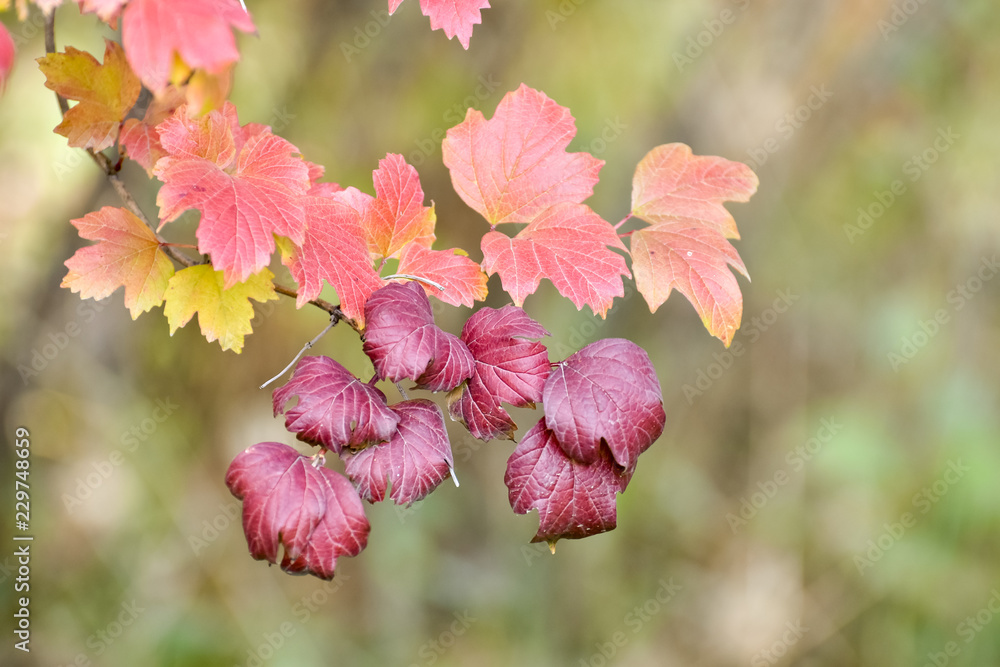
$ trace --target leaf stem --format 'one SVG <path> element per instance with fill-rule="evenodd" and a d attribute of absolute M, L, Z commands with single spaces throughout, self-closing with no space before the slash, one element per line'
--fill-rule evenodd
<path fill-rule="evenodd" d="M 434 287 L 440 291 L 444 291 L 446 289 L 443 285 L 424 277 L 408 274 L 394 274 L 385 277 L 384 280 L 403 279 L 407 279 L 426 284 L 430 286 Z"/>
<path fill-rule="evenodd" d="M 617 230 L 633 217 L 631 213 L 629 213 L 618 223 L 614 226 L 614 229 Z"/>
<path fill-rule="evenodd" d="M 305 344 L 289 364 L 276 375 L 261 385 L 259 388 L 263 389 L 281 377 L 293 367 L 306 351 L 310 349 L 330 330 L 340 321 L 340 317 L 335 314 L 331 314 L 330 321 L 326 327 L 313 339 Z"/>

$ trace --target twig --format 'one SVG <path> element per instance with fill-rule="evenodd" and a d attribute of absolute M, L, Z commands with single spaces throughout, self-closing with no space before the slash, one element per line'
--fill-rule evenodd
<path fill-rule="evenodd" d="M 289 364 L 276 375 L 261 385 L 259 388 L 263 389 L 281 377 L 293 367 L 306 351 L 310 349 L 330 330 L 341 320 L 336 314 L 331 314 L 330 322 L 315 338 L 305 344 L 302 348 Z"/>
<path fill-rule="evenodd" d="M 403 279 L 413 280 L 414 281 L 427 284 L 434 287 L 440 291 L 444 291 L 446 288 L 440 284 L 427 278 L 408 274 L 394 274 L 385 277 L 384 280 Z"/>

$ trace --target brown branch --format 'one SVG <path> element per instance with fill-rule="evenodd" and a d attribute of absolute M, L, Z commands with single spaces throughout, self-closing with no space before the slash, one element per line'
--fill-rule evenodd
<path fill-rule="evenodd" d="M 174 261 L 186 268 L 200 264 L 191 258 L 171 245 L 157 233 L 157 228 L 144 213 L 119 175 L 120 159 L 113 161 L 103 153 L 86 148 L 86 152 L 101 169 L 125 206 L 151 230 L 160 244 L 160 249 Z M 345 316 L 339 306 L 318 298 L 307 302 L 330 314 L 333 326 L 341 320 L 346 321 L 360 336 L 361 331 L 354 322 Z M 55 11 L 45 11 L 45 46 L 47 55 L 56 53 L 55 38 Z M 277 283 L 273 283 L 275 292 L 296 299 L 298 295 L 296 291 Z M 57 93 L 55 94 L 63 117 L 69 111 L 68 100 Z"/>

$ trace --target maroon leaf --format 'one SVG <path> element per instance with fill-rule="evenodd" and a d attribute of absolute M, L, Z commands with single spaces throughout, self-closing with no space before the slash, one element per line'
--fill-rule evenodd
<path fill-rule="evenodd" d="M 601 455 L 601 440 L 606 441 L 617 463 L 629 471 L 633 470 L 638 456 L 654 442 L 662 432 L 665 422 L 660 385 L 648 354 L 636 344 L 624 339 L 603 339 L 587 346 L 558 365 L 548 378 L 543 395 L 546 426 L 554 432 L 562 449 L 570 457 L 583 463 L 594 463 Z"/>
<path fill-rule="evenodd" d="M 612 530 L 616 527 L 616 494 L 625 491 L 631 474 L 616 464 L 607 448 L 603 447 L 593 463 L 584 464 L 568 458 L 554 436 L 541 419 L 523 438 L 509 458 L 505 478 L 511 506 L 516 513 L 524 514 L 533 509 L 539 510 L 540 526 L 532 542 L 548 541 L 551 545 L 561 538 L 577 539 Z"/>
<path fill-rule="evenodd" d="M 379 376 L 394 382 L 404 379 L 416 380 L 418 387 L 434 391 L 450 391 L 473 374 L 473 357 L 466 345 L 457 337 L 435 326 L 429 299 L 420 285 L 412 282 L 406 284 L 391 283 L 372 294 L 365 306 L 366 325 L 364 351 L 372 361 Z"/>
<path fill-rule="evenodd" d="M 273 393 L 273 407 L 275 415 L 285 411 L 286 404 L 294 395 L 299 397 L 298 405 L 286 411 L 285 426 L 301 440 L 324 447 L 338 453 L 343 446 L 362 447 L 370 443 L 387 441 L 395 431 L 400 418 L 387 406 L 384 394 L 376 388 L 362 382 L 337 362 L 327 357 L 303 357 L 291 380 Z"/>
<path fill-rule="evenodd" d="M 453 465 L 453 457 L 442 413 L 439 407 L 429 400 L 419 399 L 397 403 L 392 408 L 400 417 L 397 430 L 388 443 L 375 445 L 354 453 L 342 452 L 341 456 L 346 465 L 346 471 L 363 499 L 373 502 L 384 500 L 388 481 L 392 485 L 390 497 L 396 505 L 409 505 L 425 497 L 450 475 Z"/>
<path fill-rule="evenodd" d="M 235 458 L 228 469 L 226 483 L 232 494 L 243 501 L 243 527 L 251 555 L 256 559 L 277 563 L 279 546 L 285 548 L 280 565 L 284 571 L 294 574 L 312 574 L 322 579 L 332 580 L 338 556 L 356 556 L 365 548 L 370 530 L 360 497 L 346 478 L 326 468 L 312 466 L 310 458 L 299 455 L 294 449 L 280 443 L 266 442 L 250 447 Z"/>
<path fill-rule="evenodd" d="M 470 317 L 463 328 L 462 337 L 475 360 L 475 370 L 468 382 L 450 394 L 448 400 L 450 413 L 454 419 L 462 421 L 476 438 L 487 440 L 503 437 L 512 439 L 516 425 L 501 405 L 503 401 L 517 407 L 527 407 L 542 399 L 542 391 L 551 369 L 546 347 L 535 339 L 550 335 L 540 324 L 532 319 L 519 307 L 506 306 L 500 309 L 482 308 Z"/>

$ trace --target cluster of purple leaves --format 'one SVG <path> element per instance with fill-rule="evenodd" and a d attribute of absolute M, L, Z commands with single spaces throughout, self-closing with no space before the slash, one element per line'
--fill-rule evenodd
<path fill-rule="evenodd" d="M 375 369 L 374 377 L 366 383 L 329 357 L 303 357 L 289 382 L 273 393 L 274 414 L 284 414 L 286 428 L 301 440 L 321 448 L 315 457 L 304 456 L 288 446 L 272 442 L 256 444 L 235 457 L 225 479 L 233 494 L 244 501 L 243 527 L 252 557 L 279 564 L 287 572 L 332 578 L 338 556 L 356 556 L 366 545 L 370 527 L 361 501 L 380 502 L 387 496 L 396 504 L 408 505 L 425 497 L 454 472 L 453 456 L 441 408 L 429 399 L 410 399 L 391 405 L 375 383 L 412 381 L 417 389 L 447 393 L 448 413 L 480 440 L 513 439 L 516 425 L 502 404 L 529 408 L 542 401 L 546 415 L 523 437 L 508 461 L 505 480 L 514 512 L 540 511 L 540 527 L 533 541 L 583 537 L 613 529 L 616 524 L 616 494 L 625 490 L 639 456 L 663 432 L 664 416 L 660 387 L 648 355 L 631 341 L 610 338 L 590 345 L 554 366 L 539 339 L 550 334 L 519 307 L 482 308 L 468 319 L 459 338 L 435 326 L 428 297 L 417 283 L 389 284 L 371 295 L 365 307 L 364 349 Z M 342 459 L 348 478 L 324 467 L 326 452 Z"/>

